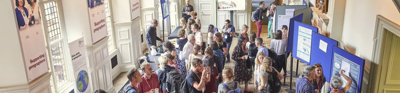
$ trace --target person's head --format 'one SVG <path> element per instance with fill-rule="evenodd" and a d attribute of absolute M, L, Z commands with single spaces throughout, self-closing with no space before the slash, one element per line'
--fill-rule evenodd
<path fill-rule="evenodd" d="M 16 6 L 19 7 L 24 7 L 25 5 L 25 0 L 16 0 Z"/>
<path fill-rule="evenodd" d="M 31 5 L 35 3 L 36 3 L 37 0 L 27 0 L 29 5 Z"/>
<path fill-rule="evenodd" d="M 264 8 L 265 4 L 264 1 L 261 1 L 259 4 L 259 6 L 260 8 Z"/>
<path fill-rule="evenodd" d="M 271 72 L 271 69 L 270 69 L 272 66 L 272 59 L 269 57 L 264 57 L 263 61 L 261 65 L 261 70 L 265 72 Z"/>
<path fill-rule="evenodd" d="M 170 52 L 174 51 L 175 47 L 170 41 L 167 41 L 163 43 L 163 46 L 166 51 Z"/>
<path fill-rule="evenodd" d="M 157 27 L 158 25 L 158 21 L 155 19 L 152 20 L 152 25 L 153 27 Z"/>
<path fill-rule="evenodd" d="M 248 30 L 248 25 L 244 24 L 242 30 L 243 28 L 243 30 L 246 34 Z"/>
<path fill-rule="evenodd" d="M 213 54 L 213 49 L 211 47 L 207 47 L 204 52 L 207 56 L 211 56 L 215 54 Z"/>
<path fill-rule="evenodd" d="M 262 63 L 264 58 L 266 57 L 264 53 L 260 52 L 257 54 L 256 60 L 256 64 L 261 64 Z"/>
<path fill-rule="evenodd" d="M 165 55 L 168 60 L 167 65 L 171 65 L 175 64 L 175 55 L 174 57 L 171 53 L 167 52 L 166 51 Z"/>
<path fill-rule="evenodd" d="M 257 47 L 258 47 L 263 45 L 263 40 L 260 38 L 256 38 L 255 43 Z"/>
<path fill-rule="evenodd" d="M 180 24 L 183 26 L 186 25 L 186 21 L 185 18 L 181 18 L 180 20 Z"/>
<path fill-rule="evenodd" d="M 322 65 L 317 63 L 318 64 L 314 64 L 315 70 L 315 72 L 316 78 L 322 79 L 321 80 L 325 78 L 323 72 Z"/>
<path fill-rule="evenodd" d="M 185 29 L 180 29 L 178 32 L 178 37 L 183 38 L 185 38 Z"/>
<path fill-rule="evenodd" d="M 212 33 L 214 30 L 214 25 L 210 24 L 208 28 L 208 31 Z"/>
<path fill-rule="evenodd" d="M 99 89 L 94 92 L 95 93 L 108 93 L 104 91 L 105 90 Z"/>
<path fill-rule="evenodd" d="M 168 56 L 167 58 L 166 53 L 162 54 L 159 58 L 158 56 L 158 61 L 160 65 L 160 68 L 162 68 L 166 65 L 168 64 Z"/>
<path fill-rule="evenodd" d="M 192 31 L 196 32 L 199 31 L 200 27 L 198 24 L 193 24 L 192 27 Z"/>
<path fill-rule="evenodd" d="M 332 76 L 330 83 L 330 87 L 332 88 L 332 91 L 337 90 L 343 85 L 343 82 L 340 77 L 336 76 Z"/>
<path fill-rule="evenodd" d="M 203 66 L 202 63 L 203 63 L 201 59 L 195 58 L 194 58 L 191 63 L 193 64 L 191 64 L 192 66 L 192 70 L 195 72 L 201 72 L 203 70 Z"/>
<path fill-rule="evenodd" d="M 237 46 L 240 47 L 241 47 L 247 43 L 247 40 L 243 37 L 239 37 Z"/>
<path fill-rule="evenodd" d="M 234 77 L 233 69 L 228 67 L 227 67 L 223 69 L 222 72 L 222 76 L 224 81 L 232 81 Z"/>
<path fill-rule="evenodd" d="M 195 24 L 195 20 L 193 19 L 188 19 L 188 23 L 187 21 L 188 26 L 192 26 L 190 25 Z"/>
<path fill-rule="evenodd" d="M 193 48 L 193 52 L 191 53 L 195 54 L 199 54 L 197 53 L 201 50 L 201 46 L 197 44 L 195 44 Z"/>
<path fill-rule="evenodd" d="M 225 21 L 225 26 L 227 26 L 227 27 L 231 25 L 230 22 L 230 20 L 228 19 L 226 20 Z"/>
<path fill-rule="evenodd" d="M 223 42 L 222 34 L 219 32 L 218 32 L 214 34 L 214 40 L 217 42 Z"/>
<path fill-rule="evenodd" d="M 136 69 L 135 67 L 131 69 L 127 74 L 127 76 L 128 80 L 134 84 L 140 83 L 142 81 L 139 71 L 138 72 L 137 67 Z M 133 85 L 131 86 L 135 86 L 137 85 Z"/>
<path fill-rule="evenodd" d="M 196 19 L 197 15 L 197 12 L 193 11 L 190 13 L 190 14 L 192 18 L 192 19 Z"/>
<path fill-rule="evenodd" d="M 189 43 L 194 44 L 195 42 L 195 36 L 193 34 L 189 34 L 188 37 Z"/>
<path fill-rule="evenodd" d="M 253 32 L 251 32 L 249 37 L 249 41 L 254 42 L 255 42 L 256 36 L 257 35 Z"/>
<path fill-rule="evenodd" d="M 275 34 L 275 39 L 279 39 L 278 40 L 282 39 L 282 31 L 281 30 L 277 30 L 277 32 Z"/>
<path fill-rule="evenodd" d="M 219 49 L 218 45 L 216 41 L 211 41 L 210 46 L 211 49 L 214 50 L 218 50 Z"/>
<path fill-rule="evenodd" d="M 146 62 L 142 63 L 140 67 L 141 67 L 142 71 L 146 74 L 144 75 L 151 75 L 152 73 L 152 69 L 150 63 Z"/>
<path fill-rule="evenodd" d="M 217 57 L 215 56 L 207 56 L 209 57 L 205 57 L 203 60 L 203 66 L 206 67 L 212 67 L 215 65 L 213 64 L 217 62 Z"/>
<path fill-rule="evenodd" d="M 288 30 L 288 26 L 287 25 L 283 25 L 282 28 L 283 31 L 287 31 Z"/>
<path fill-rule="evenodd" d="M 303 74 L 302 72 L 303 76 L 307 77 L 308 80 L 313 80 L 315 76 L 315 69 L 314 71 L 315 67 L 311 66 L 306 66 L 305 68 L 304 66 Z"/>
<path fill-rule="evenodd" d="M 190 5 L 190 0 L 186 0 L 186 5 Z"/>

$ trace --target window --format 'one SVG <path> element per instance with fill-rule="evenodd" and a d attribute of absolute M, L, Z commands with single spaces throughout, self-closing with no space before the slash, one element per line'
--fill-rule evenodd
<path fill-rule="evenodd" d="M 112 18 L 111 13 L 112 12 L 111 9 L 110 0 L 106 0 L 104 1 L 105 7 L 106 16 L 106 20 L 108 35 L 108 50 L 110 54 L 113 53 L 113 52 L 116 48 L 114 37 L 114 31 Z"/>
<path fill-rule="evenodd" d="M 52 87 L 52 91 L 55 92 L 61 92 L 67 88 L 72 84 L 74 83 L 73 78 L 72 70 L 70 61 L 67 61 L 66 57 L 69 55 L 64 51 L 68 51 L 66 47 L 67 47 L 67 43 L 66 38 L 61 27 L 60 16 L 59 17 L 58 5 L 57 1 L 51 1 L 45 1 L 43 4 L 45 21 L 44 24 L 46 36 L 46 38 L 48 49 L 51 69 L 52 71 L 51 81 Z"/>

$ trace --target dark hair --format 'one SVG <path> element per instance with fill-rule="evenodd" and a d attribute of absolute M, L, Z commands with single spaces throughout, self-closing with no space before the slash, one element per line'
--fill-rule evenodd
<path fill-rule="evenodd" d="M 163 45 L 166 49 L 165 50 L 170 52 L 174 50 L 175 48 L 175 47 L 171 42 L 167 41 L 163 43 Z"/>
<path fill-rule="evenodd" d="M 243 37 L 239 37 L 237 46 L 235 47 L 241 47 L 242 46 L 242 42 L 246 41 L 247 40 Z"/>
<path fill-rule="evenodd" d="M 263 40 L 260 38 L 256 38 L 255 42 L 257 42 L 261 44 L 263 44 Z"/>
<path fill-rule="evenodd" d="M 216 41 L 211 41 L 210 46 L 211 49 L 215 50 L 219 49 L 218 45 Z"/>
<path fill-rule="evenodd" d="M 256 34 L 253 32 L 251 32 L 249 38 L 250 36 L 249 40 L 251 41 L 255 41 L 256 37 Z"/>
<path fill-rule="evenodd" d="M 214 67 L 214 65 L 216 62 L 220 62 L 218 61 L 218 57 L 216 56 L 212 56 L 208 57 L 205 57 L 204 59 L 203 66 L 208 67 Z"/>
<path fill-rule="evenodd" d="M 275 34 L 275 39 L 282 39 L 282 31 L 281 30 L 277 30 L 277 32 Z"/>
<path fill-rule="evenodd" d="M 210 32 L 214 30 L 214 25 L 210 24 L 208 28 L 209 33 Z"/>
<path fill-rule="evenodd" d="M 204 53 L 208 54 L 213 55 L 213 49 L 211 47 L 207 47 L 204 52 Z"/>
<path fill-rule="evenodd" d="M 19 0 L 15 0 L 16 2 L 16 7 L 19 7 L 20 3 L 19 5 Z M 25 7 L 25 0 L 21 0 L 23 1 L 22 7 Z"/>
<path fill-rule="evenodd" d="M 243 27 L 248 28 L 249 28 L 248 25 L 244 24 Z"/>
<path fill-rule="evenodd" d="M 158 23 L 157 19 L 153 19 L 152 22 L 152 24 Z"/>
<path fill-rule="evenodd" d="M 132 81 L 132 77 L 136 77 L 136 72 L 138 71 L 136 67 L 132 68 L 127 74 L 127 77 L 129 81 Z"/>
<path fill-rule="evenodd" d="M 108 93 L 104 91 L 105 90 L 99 89 L 94 92 L 95 93 Z"/>
<path fill-rule="evenodd" d="M 175 58 L 172 54 L 167 52 L 165 55 L 168 59 L 173 60 Z"/>
<path fill-rule="evenodd" d="M 185 29 L 180 29 L 178 32 L 178 37 L 184 37 L 185 35 Z"/>
<path fill-rule="evenodd" d="M 35 2 L 31 2 L 31 0 L 27 0 L 28 4 L 31 5 L 34 3 L 36 3 L 37 0 L 32 0 Z M 19 0 L 17 0 L 17 1 L 18 1 Z"/>
<path fill-rule="evenodd" d="M 263 1 L 262 1 L 258 4 L 261 5 L 265 2 Z"/>
<path fill-rule="evenodd" d="M 230 20 L 228 19 L 226 19 L 225 22 L 230 23 Z"/>
<path fill-rule="evenodd" d="M 288 29 L 287 25 L 283 25 L 282 28 L 283 29 L 289 30 Z"/>
<path fill-rule="evenodd" d="M 323 73 L 322 65 L 318 63 L 316 64 L 314 64 L 315 69 L 320 68 L 321 68 L 322 75 L 320 76 L 322 77 L 316 77 L 319 78 L 322 80 L 325 80 L 325 77 Z"/>
<path fill-rule="evenodd" d="M 196 29 L 200 29 L 200 26 L 197 24 L 193 24 L 195 30 Z"/>
<path fill-rule="evenodd" d="M 196 66 L 200 66 L 202 64 L 202 60 L 198 58 L 194 58 L 191 63 L 193 63 L 191 65 L 195 67 Z"/>
<path fill-rule="evenodd" d="M 218 32 L 214 34 L 216 35 L 214 36 L 218 37 L 218 40 L 216 41 L 223 42 L 222 34 L 219 32 Z"/>

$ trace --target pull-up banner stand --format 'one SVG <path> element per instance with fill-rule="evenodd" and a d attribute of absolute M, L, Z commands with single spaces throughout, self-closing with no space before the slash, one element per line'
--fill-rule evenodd
<path fill-rule="evenodd" d="M 169 17 L 169 9 L 168 0 L 160 0 L 162 15 L 163 19 L 162 20 L 162 24 L 163 34 L 162 39 L 163 37 L 163 41 L 165 41 L 164 36 L 165 38 L 165 34 L 164 23 L 165 25 L 164 20 Z"/>

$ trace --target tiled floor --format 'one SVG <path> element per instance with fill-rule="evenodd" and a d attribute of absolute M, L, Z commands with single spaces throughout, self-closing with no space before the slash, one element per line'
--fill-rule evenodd
<path fill-rule="evenodd" d="M 123 73 L 122 73 L 114 80 L 113 80 L 116 91 L 119 91 L 126 82 L 128 81 L 126 77 L 126 72 Z M 296 81 L 298 76 L 295 75 L 297 63 L 297 61 L 295 58 L 293 61 L 293 72 L 294 70 L 293 76 L 294 74 L 292 81 L 292 89 L 295 89 L 295 81 Z M 284 85 L 281 89 L 281 93 L 290 93 L 286 90 L 289 89 L 289 83 L 290 78 L 289 74 L 286 78 L 286 81 Z M 262 33 L 261 36 L 264 42 L 265 42 L 265 46 L 269 47 L 271 39 L 267 38 L 267 33 Z M 248 91 L 254 93 L 256 93 L 254 84 L 251 82 L 253 82 L 252 80 L 248 87 Z M 237 38 L 234 38 L 232 44 L 231 49 L 230 47 L 230 52 L 231 54 L 234 48 L 237 43 Z M 298 66 L 298 70 L 300 73 L 303 69 L 303 66 L 306 64 L 300 62 Z M 227 63 L 225 67 L 235 68 L 234 67 L 234 62 L 229 62 L 231 63 Z M 287 61 L 287 71 L 290 72 L 290 56 Z M 241 84 L 241 88 L 244 89 L 244 84 Z M 283 83 L 283 79 L 281 82 Z M 299 73 L 298 73 L 299 75 L 301 74 Z M 283 73 L 282 71 L 281 73 Z"/>

